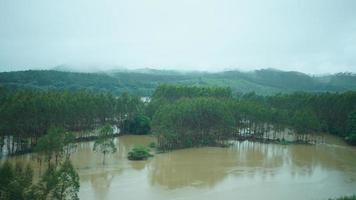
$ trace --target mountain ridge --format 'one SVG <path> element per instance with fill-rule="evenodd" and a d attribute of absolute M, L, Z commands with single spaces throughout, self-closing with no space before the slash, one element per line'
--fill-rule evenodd
<path fill-rule="evenodd" d="M 92 72 L 70 72 L 54 70 L 32 70 L 5 72 L 0 72 L 0 85 L 13 89 L 32 89 L 47 90 L 51 89 L 64 90 L 76 90 L 85 89 L 119 94 L 126 91 L 138 95 L 144 96 L 151 95 L 154 89 L 161 84 L 174 84 L 204 86 L 215 86 L 230 87 L 235 93 L 244 93 L 253 92 L 263 95 L 269 95 L 279 93 L 289 93 L 298 91 L 309 92 L 342 92 L 352 90 L 356 90 L 356 74 L 347 72 L 342 72 L 334 74 L 322 75 L 309 75 L 301 72 L 293 71 L 285 71 L 268 68 L 246 72 L 235 70 L 231 70 L 219 72 L 187 71 L 164 70 L 145 68 L 144 69 L 124 70 Z"/>

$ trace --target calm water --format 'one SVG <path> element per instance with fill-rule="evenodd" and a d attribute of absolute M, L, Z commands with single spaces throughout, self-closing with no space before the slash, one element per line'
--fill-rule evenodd
<path fill-rule="evenodd" d="M 85 200 L 96 199 L 148 199 L 157 200 L 178 199 L 201 200 L 234 199 L 322 199 L 356 193 L 356 148 L 345 145 L 340 139 L 332 137 L 328 137 L 325 144 L 312 146 L 304 145 L 286 145 L 264 144 L 249 142 L 237 142 L 232 147 L 226 148 L 212 148 L 214 147 L 185 149 L 157 155 L 146 161 L 128 161 L 126 157 L 128 150 L 135 144 L 147 144 L 154 139 L 146 136 L 123 136 L 116 139 L 118 152 L 107 157 L 107 162 L 105 166 L 102 165 L 102 155 L 91 151 L 93 143 L 83 143 L 79 144 L 78 150 L 72 157 L 73 162 L 79 173 L 81 183 L 80 198 Z M 10 158 L 14 160 L 33 160 L 30 155 Z"/>

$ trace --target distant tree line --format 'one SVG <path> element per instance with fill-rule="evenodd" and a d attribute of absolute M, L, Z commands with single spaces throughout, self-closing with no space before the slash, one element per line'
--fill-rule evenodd
<path fill-rule="evenodd" d="M 230 88 L 162 85 L 155 90 L 150 102 L 143 103 L 138 97 L 124 93 L 118 97 L 108 93 L 100 93 L 88 91 L 33 91 L 29 90 L 19 91 L 10 91 L 4 88 L 0 88 L 0 147 L 6 146 L 9 153 L 21 152 L 36 145 L 39 137 L 45 134 L 51 126 L 60 127 L 67 131 L 93 130 L 106 124 L 117 125 L 121 131 L 136 134 L 144 134 L 151 131 L 156 134 L 159 140 L 158 146 L 164 149 L 171 149 L 202 145 L 223 144 L 226 139 L 231 137 L 242 140 L 249 139 L 267 142 L 277 141 L 284 142 L 285 131 L 290 130 L 296 136 L 296 142 L 307 143 L 315 143 L 319 132 L 328 132 L 342 137 L 352 144 L 356 144 L 356 92 L 334 93 L 305 93 L 279 94 L 272 96 L 261 96 L 251 93 L 235 96 Z"/>

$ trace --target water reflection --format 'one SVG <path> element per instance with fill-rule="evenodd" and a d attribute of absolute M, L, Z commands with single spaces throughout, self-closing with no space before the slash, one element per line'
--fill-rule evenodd
<path fill-rule="evenodd" d="M 108 171 L 104 171 L 104 172 L 91 175 L 90 176 L 90 181 L 96 197 L 96 199 L 106 199 L 106 197 L 107 195 L 113 179 L 116 174 L 107 172 Z"/>
<path fill-rule="evenodd" d="M 193 148 L 189 149 L 179 150 L 168 153 L 156 155 L 151 164 L 150 165 L 149 175 L 151 182 L 153 185 L 157 184 L 168 187 L 170 189 L 189 186 L 198 187 L 212 187 L 220 181 L 222 181 L 228 173 L 236 164 L 237 158 L 235 153 L 229 149 L 225 148 Z"/>
<path fill-rule="evenodd" d="M 144 169 L 146 167 L 149 162 L 150 161 L 131 161 L 130 164 L 131 167 L 136 170 L 140 170 L 139 171 Z"/>
<path fill-rule="evenodd" d="M 291 182 L 295 179 L 301 179 L 316 178 L 331 171 L 338 171 L 352 177 L 348 180 L 356 180 L 356 161 L 355 150 L 353 147 L 343 148 L 330 147 L 330 145 L 276 145 L 255 143 L 246 141 L 244 142 L 236 142 L 229 148 L 203 148 L 179 150 L 164 154 L 158 155 L 153 159 L 150 165 L 149 175 L 152 186 L 158 184 L 169 189 L 175 189 L 189 186 L 198 188 L 207 187 L 213 187 L 231 175 L 237 178 L 242 177 L 246 177 L 250 179 L 266 179 L 271 180 L 275 176 L 281 174 L 288 176 Z"/>

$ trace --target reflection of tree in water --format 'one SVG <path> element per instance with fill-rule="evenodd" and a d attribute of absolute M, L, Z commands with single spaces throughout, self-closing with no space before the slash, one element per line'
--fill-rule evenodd
<path fill-rule="evenodd" d="M 160 154 L 156 155 L 149 166 L 149 175 L 151 184 L 158 184 L 173 189 L 187 186 L 200 187 L 212 187 L 225 178 L 228 174 L 229 170 L 236 165 L 236 154 L 227 148 L 197 148 L 189 149 L 179 150 L 168 153 Z"/>
<path fill-rule="evenodd" d="M 82 183 L 86 183 L 86 182 L 90 183 L 95 195 L 95 199 L 106 199 L 108 193 L 114 178 L 117 176 L 119 176 L 123 173 L 123 169 L 109 169 L 101 168 L 94 170 L 88 169 L 88 171 L 83 171 L 80 177 L 80 182 Z"/>
<path fill-rule="evenodd" d="M 290 164 L 291 168 L 290 170 L 293 177 L 300 176 L 309 176 L 313 175 L 313 173 L 316 167 L 322 167 L 323 163 L 321 162 L 320 158 L 316 157 L 321 153 L 317 151 L 316 150 L 316 146 L 302 145 L 296 145 L 294 146 L 290 146 L 288 149 L 288 160 Z"/>
<path fill-rule="evenodd" d="M 274 176 L 279 168 L 283 166 L 285 147 L 278 145 L 273 145 L 257 143 L 245 141 L 246 142 L 235 142 L 231 148 L 231 150 L 235 153 L 238 158 L 235 167 L 232 172 L 235 176 L 247 176 L 252 177 L 258 174 L 264 178 L 267 176 Z"/>
<path fill-rule="evenodd" d="M 200 148 L 179 150 L 168 153 L 160 154 L 156 155 L 150 162 L 149 167 L 149 175 L 151 184 L 158 184 L 173 189 L 189 186 L 196 187 L 212 187 L 223 180 L 230 174 L 238 177 L 257 178 L 272 178 L 284 172 L 293 176 L 304 176 L 308 177 L 313 175 L 316 169 L 324 168 L 335 170 L 335 169 L 344 171 L 346 167 L 351 173 L 356 171 L 350 168 L 355 165 L 351 163 L 345 164 L 349 161 L 356 163 L 356 157 L 351 159 L 351 156 L 356 154 L 356 150 L 353 154 L 342 148 L 328 148 L 322 145 L 281 145 L 257 143 L 245 141 L 246 142 L 235 142 L 234 145 L 228 148 Z"/>
<path fill-rule="evenodd" d="M 109 189 L 111 185 L 112 179 L 114 178 L 114 174 L 107 172 L 101 172 L 103 173 L 92 174 L 90 177 L 90 181 L 96 197 L 94 198 L 97 199 L 106 199 L 108 192 Z"/>
<path fill-rule="evenodd" d="M 330 167 L 330 163 L 323 163 L 323 159 L 322 152 L 316 150 L 316 145 L 284 145 L 264 144 L 245 141 L 246 142 L 236 142 L 231 148 L 235 150 L 239 157 L 234 174 L 241 176 L 245 176 L 247 175 L 251 177 L 258 175 L 264 178 L 268 176 L 275 176 L 281 169 L 286 170 L 293 176 L 299 175 L 304 176 L 311 176 L 313 173 L 315 168 L 325 164 Z"/>
<path fill-rule="evenodd" d="M 292 168 L 293 175 L 312 175 L 316 168 L 327 170 L 335 170 L 340 171 L 351 174 L 356 178 L 356 169 L 354 166 L 356 162 L 356 150 L 349 146 L 331 145 L 327 145 L 300 145 L 290 146 L 289 151 L 289 156 Z"/>
<path fill-rule="evenodd" d="M 355 174 L 356 170 L 354 167 L 354 163 L 356 163 L 356 151 L 351 149 L 349 146 L 339 146 L 339 147 L 324 145 L 284 145 L 264 144 L 245 141 L 246 142 L 237 142 L 231 147 L 238 155 L 238 161 L 235 169 L 233 173 L 240 176 L 248 175 L 250 176 L 261 175 L 264 177 L 269 176 L 273 176 L 278 173 L 280 169 L 287 170 L 293 176 L 312 176 L 316 169 L 336 170 L 346 172 L 351 172 Z"/>
<path fill-rule="evenodd" d="M 132 168 L 136 170 L 140 170 L 144 169 L 149 162 L 151 160 L 145 160 L 143 161 L 129 161 L 130 164 Z"/>

